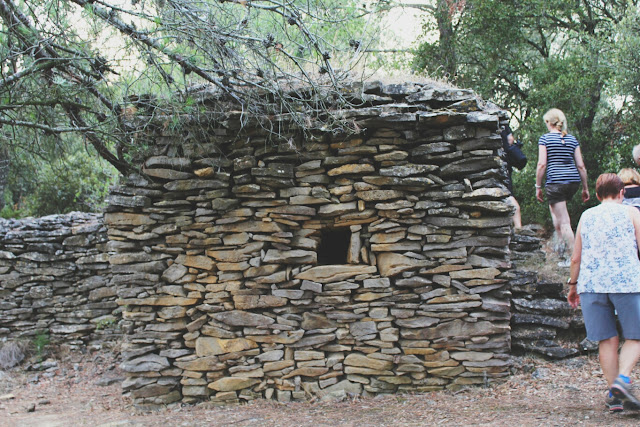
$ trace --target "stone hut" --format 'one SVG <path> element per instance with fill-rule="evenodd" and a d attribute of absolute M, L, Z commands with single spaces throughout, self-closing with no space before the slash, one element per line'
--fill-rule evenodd
<path fill-rule="evenodd" d="M 503 111 L 481 101 L 473 92 L 431 83 L 388 85 L 373 81 L 350 90 L 361 106 L 341 113 L 359 132 L 347 135 L 321 131 L 304 134 L 291 129 L 274 141 L 262 126 L 243 123 L 243 113 L 230 108 L 208 123 L 205 131 L 184 119 L 179 126 L 160 126 L 141 132 L 152 151 L 143 160 L 142 174 L 130 177 L 113 191 L 105 220 L 108 230 L 112 283 L 117 284 L 126 338 L 123 350 L 124 388 L 140 405 L 209 400 L 221 404 L 261 398 L 293 399 L 432 390 L 487 383 L 508 375 L 510 344 L 510 294 L 504 274 L 509 267 L 511 211 L 505 200 L 498 128 L 507 119 Z"/>

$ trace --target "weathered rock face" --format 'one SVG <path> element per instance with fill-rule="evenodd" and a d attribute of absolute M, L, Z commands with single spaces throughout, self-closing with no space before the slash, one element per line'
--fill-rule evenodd
<path fill-rule="evenodd" d="M 112 342 L 120 338 L 121 334 L 118 327 L 120 309 L 116 301 L 118 287 L 111 284 L 111 270 L 107 250 L 107 237 L 102 215 L 78 213 L 55 215 L 37 219 L 11 220 L 0 219 L 0 338 L 32 337 L 38 334 L 49 334 L 52 342 L 63 343 L 74 347 Z"/>
<path fill-rule="evenodd" d="M 512 295 L 511 304 L 511 332 L 513 352 L 534 352 L 550 358 L 563 358 L 576 355 L 582 350 L 595 350 L 589 347 L 594 343 L 597 350 L 597 343 L 586 342 L 587 348 L 581 341 L 587 336 L 581 311 L 572 309 L 567 302 L 564 292 L 564 284 L 540 279 L 536 272 L 522 270 L 518 264 L 522 262 L 541 264 L 545 262 L 544 254 L 540 249 L 540 238 L 536 236 L 536 226 L 527 226 L 520 231 L 514 233 L 510 246 L 514 268 L 511 272 L 505 274 L 509 279 Z"/>
<path fill-rule="evenodd" d="M 126 388 L 139 403 L 163 403 L 177 399 L 189 402 L 205 399 L 225 403 L 271 396 L 285 401 L 315 394 L 329 398 L 350 393 L 368 394 L 453 388 L 503 377 L 508 374 L 510 295 L 504 273 L 509 267 L 510 212 L 500 170 L 498 124 L 506 119 L 503 112 L 483 106 L 470 91 L 419 84 L 387 85 L 372 83 L 362 87 L 363 107 L 342 113 L 362 131 L 349 136 L 319 133 L 303 136 L 292 131 L 279 143 L 267 140 L 268 135 L 261 127 L 240 127 L 241 112 L 230 112 L 198 140 L 182 138 L 190 133 L 187 125 L 179 134 L 161 130 L 150 144 L 157 151 L 144 160 L 146 175 L 131 178 L 114 191 L 105 220 L 112 246 L 113 283 L 123 284 L 120 294 L 126 337 L 123 368 L 129 375 Z"/>

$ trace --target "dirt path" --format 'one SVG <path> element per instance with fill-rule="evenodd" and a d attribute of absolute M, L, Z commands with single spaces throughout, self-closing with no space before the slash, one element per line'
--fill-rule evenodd
<path fill-rule="evenodd" d="M 282 404 L 260 400 L 244 406 L 210 407 L 206 403 L 194 406 L 176 406 L 144 413 L 132 406 L 130 400 L 121 395 L 119 385 L 97 386 L 96 381 L 121 376 L 107 354 L 74 361 L 60 362 L 49 379 L 40 373 L 38 383 L 32 382 L 35 372 L 11 372 L 0 375 L 0 426 L 200 426 L 221 425 L 244 426 L 319 426 L 478 425 L 504 426 L 577 425 L 640 425 L 640 412 L 627 411 L 621 414 L 609 414 L 603 406 L 604 384 L 596 358 L 586 356 L 554 363 L 533 358 L 514 358 L 516 374 L 504 383 L 487 388 L 470 388 L 457 393 L 445 392 L 410 395 L 383 396 L 330 403 L 296 403 Z M 34 412 L 27 412 L 27 408 L 35 403 Z"/>

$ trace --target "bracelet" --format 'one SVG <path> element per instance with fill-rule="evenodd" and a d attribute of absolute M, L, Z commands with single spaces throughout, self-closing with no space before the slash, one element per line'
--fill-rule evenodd
<path fill-rule="evenodd" d="M 566 282 L 568 286 L 573 286 L 577 285 L 577 281 L 572 282 L 571 279 L 572 278 L 568 278 L 567 282 Z"/>
<path fill-rule="evenodd" d="M 535 188 L 538 189 L 542 188 L 542 186 L 537 184 L 535 184 Z"/>

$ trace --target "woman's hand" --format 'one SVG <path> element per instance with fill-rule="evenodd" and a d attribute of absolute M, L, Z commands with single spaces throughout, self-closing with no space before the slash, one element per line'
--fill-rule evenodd
<path fill-rule="evenodd" d="M 536 197 L 539 202 L 543 203 L 544 201 L 543 195 L 542 188 L 536 188 Z"/>
<path fill-rule="evenodd" d="M 577 286 L 569 286 L 569 291 L 567 295 L 567 300 L 571 307 L 575 309 L 577 309 L 580 303 L 580 297 L 578 293 L 577 292 Z"/>
<path fill-rule="evenodd" d="M 582 199 L 583 203 L 587 202 L 590 198 L 590 196 L 588 188 L 583 188 L 582 193 Z"/>

